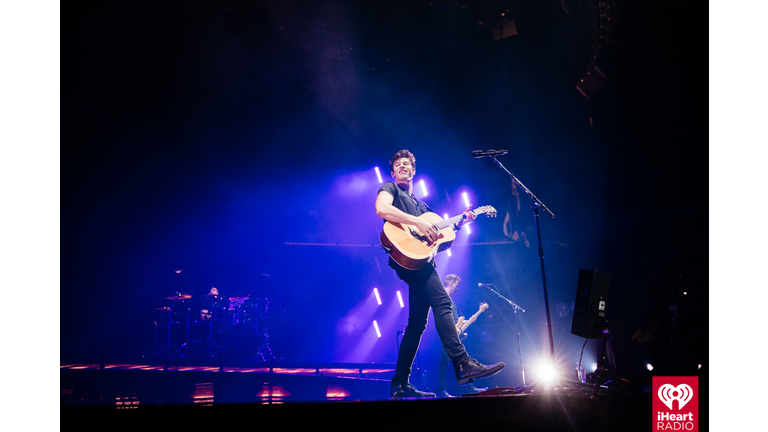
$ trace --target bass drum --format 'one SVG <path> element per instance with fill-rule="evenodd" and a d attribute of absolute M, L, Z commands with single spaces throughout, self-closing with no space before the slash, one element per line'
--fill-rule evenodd
<path fill-rule="evenodd" d="M 258 355 L 260 344 L 258 333 L 254 327 L 248 324 L 237 324 L 231 330 L 226 333 L 226 342 L 224 345 L 223 351 L 226 358 L 233 361 L 252 361 L 256 359 Z"/>

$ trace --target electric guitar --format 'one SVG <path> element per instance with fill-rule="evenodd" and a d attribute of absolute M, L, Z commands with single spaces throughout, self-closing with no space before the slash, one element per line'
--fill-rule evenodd
<path fill-rule="evenodd" d="M 489 307 L 487 303 L 481 303 L 478 311 L 466 321 L 463 316 L 459 318 L 458 322 L 456 324 L 456 328 L 460 339 L 465 339 L 466 335 L 464 332 L 471 324 L 475 322 L 479 315 L 485 311 Z"/>
<path fill-rule="evenodd" d="M 463 219 L 463 214 L 445 220 L 435 213 L 429 212 L 418 217 L 436 226 L 439 230 L 437 242 L 430 243 L 427 237 L 413 225 L 408 224 L 385 222 L 380 238 L 382 246 L 398 264 L 407 269 L 416 270 L 423 268 L 433 259 L 436 254 L 449 248 L 456 237 L 453 225 Z M 496 209 L 491 206 L 482 206 L 472 211 L 475 215 L 484 214 L 489 217 L 495 217 L 497 213 Z"/>

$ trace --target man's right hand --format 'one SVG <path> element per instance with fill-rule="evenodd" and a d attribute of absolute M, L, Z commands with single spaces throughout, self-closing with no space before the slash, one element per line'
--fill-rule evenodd
<path fill-rule="evenodd" d="M 439 236 L 439 232 L 433 224 L 423 220 L 419 218 L 417 223 L 415 223 L 416 227 L 422 234 L 426 235 L 430 243 L 431 244 L 436 242 Z"/>

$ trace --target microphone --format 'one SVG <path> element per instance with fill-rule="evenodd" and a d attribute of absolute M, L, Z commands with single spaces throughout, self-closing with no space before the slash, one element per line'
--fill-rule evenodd
<path fill-rule="evenodd" d="M 493 284 L 488 284 L 482 283 L 478 283 L 478 287 L 491 286 L 496 286 Z"/>
<path fill-rule="evenodd" d="M 503 155 L 508 153 L 508 151 L 506 150 L 498 150 L 490 149 L 488 150 L 476 150 L 472 151 L 472 156 L 476 158 L 487 156 Z"/>

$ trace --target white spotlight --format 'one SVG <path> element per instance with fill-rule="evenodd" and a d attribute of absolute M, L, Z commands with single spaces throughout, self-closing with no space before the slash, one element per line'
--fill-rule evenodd
<path fill-rule="evenodd" d="M 538 379 L 542 381 L 546 385 L 555 383 L 558 379 L 558 370 L 551 363 L 547 361 L 540 364 L 537 370 Z"/>

